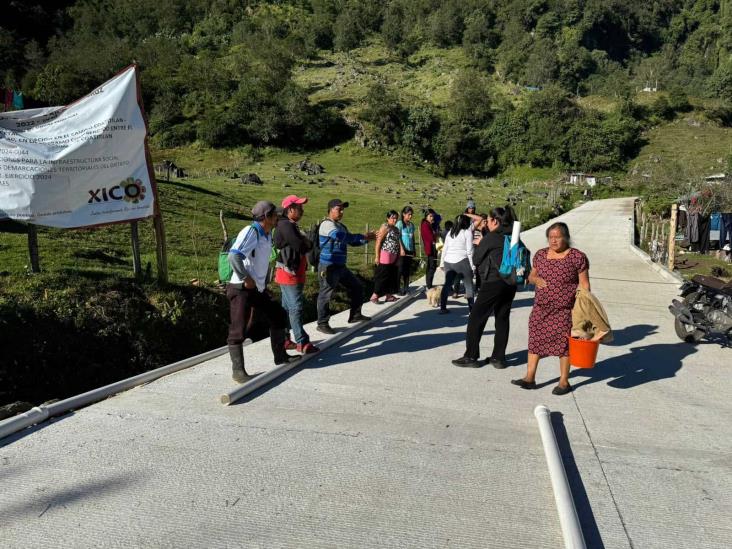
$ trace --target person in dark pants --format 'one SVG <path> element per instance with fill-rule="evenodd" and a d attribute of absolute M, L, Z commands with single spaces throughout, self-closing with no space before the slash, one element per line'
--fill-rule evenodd
<path fill-rule="evenodd" d="M 437 267 L 437 232 L 434 228 L 434 221 L 435 213 L 432 209 L 425 211 L 425 215 L 420 224 L 420 233 L 426 260 L 426 285 L 427 289 L 432 289 L 434 277 Z"/>
<path fill-rule="evenodd" d="M 369 241 L 375 239 L 375 232 L 370 232 L 363 234 L 352 234 L 341 221 L 344 211 L 348 206 L 348 202 L 343 202 L 338 199 L 333 199 L 328 204 L 328 217 L 320 224 L 319 233 L 320 256 L 318 268 L 318 276 L 320 287 L 317 302 L 317 330 L 328 335 L 336 333 L 329 324 L 330 313 L 329 302 L 337 286 L 342 285 L 347 289 L 350 302 L 350 308 L 349 323 L 371 320 L 361 312 L 363 300 L 363 286 L 346 266 L 348 245 L 355 246 L 364 245 Z"/>
<path fill-rule="evenodd" d="M 516 292 L 516 286 L 505 282 L 499 274 L 504 244 L 504 235 L 511 233 L 515 216 L 511 207 L 506 205 L 506 208 L 494 208 L 488 216 L 487 223 L 488 233 L 483 236 L 473 255 L 473 261 L 480 273 L 482 283 L 469 317 L 466 338 L 466 349 L 463 357 L 452 361 L 454 365 L 462 367 L 479 367 L 479 345 L 486 324 L 491 314 L 495 315 L 495 327 L 494 348 L 488 362 L 497 368 L 506 368 L 505 355 L 510 329 L 510 311 Z"/>
<path fill-rule="evenodd" d="M 246 336 L 249 322 L 254 308 L 266 320 L 270 327 L 271 347 L 276 365 L 297 360 L 301 357 L 288 355 L 284 347 L 287 329 L 287 314 L 281 305 L 273 300 L 266 288 L 266 283 L 272 244 L 271 239 L 271 231 L 278 221 L 278 214 L 273 203 L 261 200 L 252 208 L 253 223 L 240 232 L 231 247 L 228 258 L 233 271 L 231 279 L 226 288 L 226 295 L 230 305 L 230 323 L 227 342 L 232 364 L 232 378 L 240 384 L 252 379 L 245 370 L 242 344 Z"/>

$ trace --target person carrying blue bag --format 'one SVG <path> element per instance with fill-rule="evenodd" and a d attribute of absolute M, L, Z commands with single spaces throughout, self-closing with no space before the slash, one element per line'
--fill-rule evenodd
<path fill-rule="evenodd" d="M 473 255 L 473 261 L 480 274 L 481 286 L 469 317 L 466 335 L 466 349 L 463 356 L 452 361 L 455 366 L 464 367 L 479 367 L 480 341 L 487 322 L 491 314 L 495 314 L 495 333 L 493 350 L 488 360 L 495 368 L 506 368 L 505 354 L 509 336 L 511 307 L 517 290 L 517 284 L 524 283 L 529 273 L 525 262 L 528 260 L 529 252 L 520 240 L 511 247 L 511 236 L 515 221 L 519 227 L 513 210 L 510 206 L 493 208 L 488 215 L 487 224 L 488 233 L 483 236 Z"/>

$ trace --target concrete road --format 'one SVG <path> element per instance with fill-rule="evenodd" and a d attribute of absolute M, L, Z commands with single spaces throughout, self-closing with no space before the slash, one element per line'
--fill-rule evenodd
<path fill-rule="evenodd" d="M 422 299 L 241 403 L 225 408 L 216 399 L 231 383 L 228 362 L 224 357 L 166 377 L 0 442 L 0 544 L 4 547 L 517 547 L 563 547 L 561 533 L 533 408 L 544 403 L 551 409 L 588 547 L 732 547 L 732 407 L 728 393 L 729 350 L 711 342 L 693 346 L 677 341 L 667 307 L 679 284 L 661 275 L 629 248 L 631 199 L 592 202 L 565 215 L 577 247 L 589 254 L 593 289 L 606 306 L 616 335 L 614 344 L 602 347 L 597 368 L 573 372 L 574 393 L 563 397 L 552 396 L 559 364 L 551 359 L 540 365 L 538 391 L 525 391 L 508 382 L 523 375 L 531 292 L 518 293 L 513 314 L 508 369 L 459 369 L 449 363 L 464 352 L 465 300 L 451 302 L 452 315 L 440 316 Z M 266 340 L 245 349 L 250 369 L 262 371 L 272 367 Z M 544 246 L 543 227 L 523 235 L 532 250 Z M 482 343 L 484 357 L 491 353 L 492 321 Z"/>

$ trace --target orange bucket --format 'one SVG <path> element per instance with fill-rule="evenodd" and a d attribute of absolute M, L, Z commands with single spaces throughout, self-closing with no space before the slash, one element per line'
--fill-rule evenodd
<path fill-rule="evenodd" d="M 569 360 L 571 365 L 580 368 L 593 368 L 595 364 L 599 346 L 599 342 L 576 338 L 569 336 Z"/>

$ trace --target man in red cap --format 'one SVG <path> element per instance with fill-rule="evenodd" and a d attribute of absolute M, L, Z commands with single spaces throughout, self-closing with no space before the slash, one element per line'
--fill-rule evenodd
<path fill-rule="evenodd" d="M 296 348 L 297 352 L 304 354 L 317 353 L 319 349 L 310 343 L 310 338 L 303 328 L 302 314 L 303 308 L 303 289 L 305 284 L 307 263 L 306 254 L 312 248 L 313 244 L 302 232 L 297 224 L 303 215 L 303 205 L 309 201 L 305 196 L 301 198 L 294 195 L 289 195 L 282 200 L 282 216 L 278 223 L 275 233 L 275 245 L 278 250 L 276 261 L 275 280 L 280 286 L 283 306 L 288 313 L 290 326 L 292 330 L 296 346 L 289 341 L 285 343 L 286 348 Z"/>

